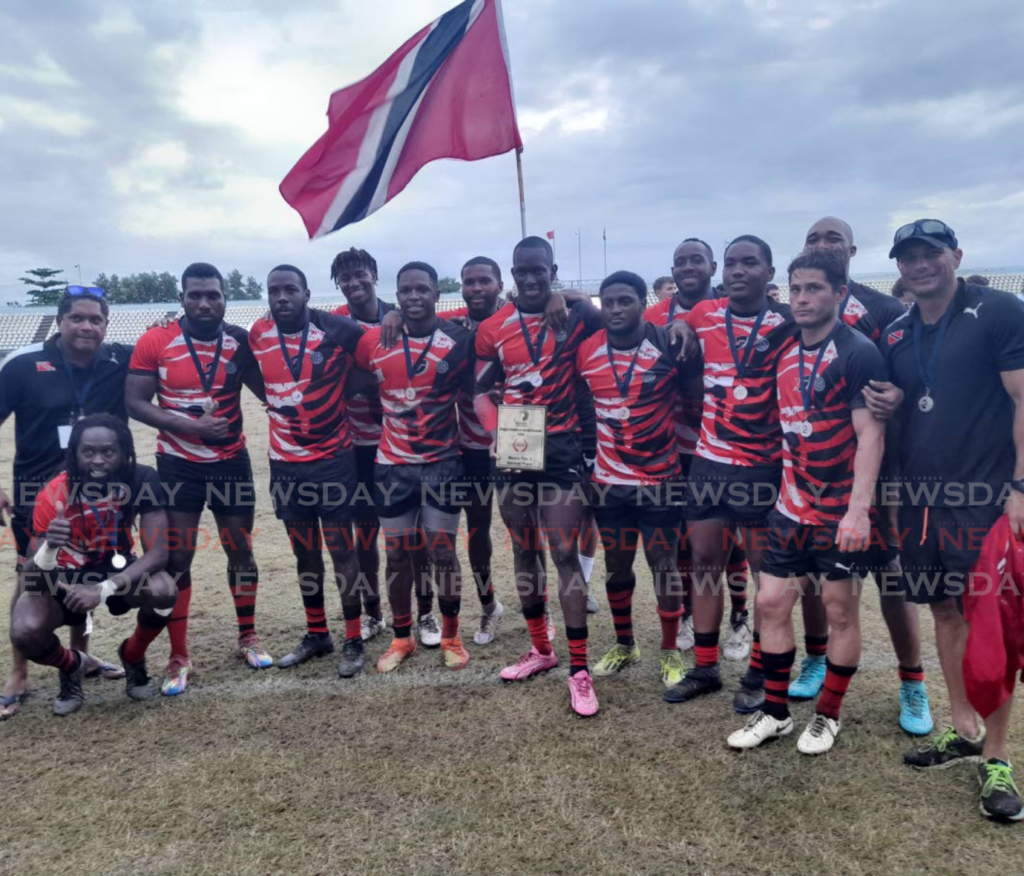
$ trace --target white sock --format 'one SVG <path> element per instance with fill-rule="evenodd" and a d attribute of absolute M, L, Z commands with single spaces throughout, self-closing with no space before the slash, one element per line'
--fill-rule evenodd
<path fill-rule="evenodd" d="M 583 576 L 585 583 L 589 585 L 595 561 L 595 558 L 585 556 L 581 554 L 579 558 Z"/>

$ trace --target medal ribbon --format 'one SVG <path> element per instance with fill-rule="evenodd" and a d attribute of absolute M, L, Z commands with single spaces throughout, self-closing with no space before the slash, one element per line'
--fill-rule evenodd
<path fill-rule="evenodd" d="M 759 330 L 768 311 L 768 307 L 766 305 L 757 316 L 751 332 L 744 344 L 742 352 L 734 334 L 732 323 L 732 313 L 730 307 L 726 308 L 725 322 L 730 349 L 737 372 L 737 376 L 741 379 L 745 377 L 746 370 L 752 360 L 756 345 Z"/>
<path fill-rule="evenodd" d="M 216 347 L 211 364 L 205 368 L 197 353 L 190 335 L 185 325 L 185 321 L 183 319 L 181 325 L 182 334 L 200 381 L 202 389 L 206 394 L 211 394 L 217 370 L 222 353 L 224 333 L 222 328 L 218 334 Z"/>
<path fill-rule="evenodd" d="M 431 332 L 426 345 L 413 364 L 408 337 L 403 331 L 402 338 L 407 374 L 411 385 L 420 365 L 424 362 L 431 348 L 437 329 L 437 323 L 435 319 L 434 327 Z"/>
<path fill-rule="evenodd" d="M 299 348 L 297 357 L 293 360 L 288 351 L 284 335 L 278 327 L 278 339 L 282 354 L 290 373 L 293 378 L 293 382 L 298 383 L 300 380 L 303 360 L 305 355 L 309 331 L 309 319 L 307 315 L 307 320 L 302 330 Z"/>
<path fill-rule="evenodd" d="M 937 384 L 938 366 L 953 310 L 952 303 L 938 323 L 938 333 L 928 362 L 924 363 L 923 352 L 923 324 L 919 314 L 915 312 L 911 325 L 915 358 L 919 375 L 925 387 L 925 395 L 932 395 L 932 388 Z"/>
<path fill-rule="evenodd" d="M 532 362 L 536 366 L 540 365 L 544 342 L 546 338 L 547 326 L 543 325 L 538 335 L 535 347 L 530 335 L 529 329 L 521 311 L 517 307 L 517 311 L 526 346 Z"/>
<path fill-rule="evenodd" d="M 109 546 L 114 553 L 118 552 L 119 533 L 121 518 L 122 516 L 120 511 L 115 511 L 113 528 L 109 529 L 104 525 L 103 518 L 98 507 L 87 501 L 85 503 L 94 517 L 101 534 L 102 541 L 101 546 L 101 554 Z"/>
<path fill-rule="evenodd" d="M 837 322 L 829 334 L 821 344 L 819 348 L 808 380 L 805 380 L 804 348 L 802 340 L 799 345 L 799 369 L 800 389 L 804 410 L 810 412 L 814 406 L 814 385 L 825 352 L 837 333 L 841 323 Z"/>
<path fill-rule="evenodd" d="M 634 353 L 624 377 L 620 378 L 615 366 L 613 349 L 610 343 L 607 343 L 607 350 L 610 368 L 617 387 L 623 400 L 628 400 L 629 389 L 639 354 L 643 341 L 641 341 Z"/>

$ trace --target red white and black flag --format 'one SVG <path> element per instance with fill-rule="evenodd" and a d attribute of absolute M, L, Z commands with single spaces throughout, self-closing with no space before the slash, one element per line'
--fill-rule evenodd
<path fill-rule="evenodd" d="M 523 147 L 516 121 L 507 48 L 499 0 L 466 0 L 417 33 L 365 80 L 334 93 L 328 107 L 328 131 L 306 152 L 280 185 L 281 195 L 301 216 L 311 239 L 319 237 L 365 218 L 401 192 L 421 167 L 442 157 L 473 161 Z"/>

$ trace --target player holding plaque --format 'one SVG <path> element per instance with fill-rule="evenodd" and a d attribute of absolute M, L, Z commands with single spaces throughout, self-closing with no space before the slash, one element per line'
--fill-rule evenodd
<path fill-rule="evenodd" d="M 482 324 L 477 331 L 475 407 L 483 426 L 498 432 L 498 410 L 488 394 L 497 381 L 504 379 L 502 409 L 518 409 L 519 417 L 506 413 L 518 428 L 537 423 L 529 408 L 545 408 L 544 471 L 521 467 L 504 473 L 513 483 L 530 485 L 530 499 L 524 502 L 521 490 L 507 490 L 499 497 L 502 516 L 512 535 L 514 564 L 521 603 L 531 637 L 531 649 L 500 674 L 505 681 L 524 680 L 559 665 L 547 632 L 544 610 L 546 585 L 541 559 L 544 548 L 548 546 L 558 574 L 560 598 L 571 655 L 569 686 L 573 709 L 582 716 L 595 714 L 598 707 L 587 665 L 587 630 L 586 591 L 576 545 L 586 506 L 581 485 L 584 471 L 576 406 L 576 356 L 580 343 L 603 326 L 600 313 L 586 301 L 570 301 L 567 325 L 561 330 L 550 330 L 543 314 L 557 273 L 550 244 L 539 237 L 527 237 L 514 250 L 512 271 L 518 292 L 517 299 Z M 525 462 L 535 465 L 537 449 L 523 433 L 519 441 Z M 496 438 L 501 443 L 509 439 L 507 434 Z"/>

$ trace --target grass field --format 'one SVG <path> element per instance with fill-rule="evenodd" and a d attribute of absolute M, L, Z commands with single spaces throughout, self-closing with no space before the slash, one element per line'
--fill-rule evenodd
<path fill-rule="evenodd" d="M 439 653 L 422 650 L 393 677 L 380 677 L 372 667 L 357 681 L 340 681 L 332 658 L 290 670 L 253 672 L 231 657 L 235 626 L 220 549 L 202 551 L 195 564 L 191 625 L 194 684 L 184 698 L 137 703 L 125 699 L 122 682 L 87 681 L 88 705 L 63 721 L 50 714 L 58 674 L 43 668 L 33 673 L 34 696 L 15 719 L 0 725 L 0 873 L 206 874 L 269 873 L 561 874 L 1024 873 L 1024 832 L 985 822 L 977 812 L 977 780 L 972 766 L 924 776 L 903 768 L 900 757 L 911 741 L 897 728 L 897 670 L 873 593 L 865 596 L 865 658 L 846 702 L 843 733 L 831 754 L 814 760 L 796 753 L 794 738 L 741 755 L 727 749 L 724 738 L 742 722 L 731 710 L 731 693 L 742 667 L 728 664 L 725 692 L 681 707 L 663 704 L 657 670 L 658 631 L 649 574 L 639 567 L 635 619 L 645 663 L 614 679 L 598 681 L 601 715 L 583 722 L 569 713 L 564 669 L 526 685 L 502 686 L 497 671 L 527 647 L 526 631 L 511 586 L 511 556 L 499 523 L 494 530 L 496 588 L 509 611 L 498 641 L 484 648 L 469 644 L 473 662 L 461 674 L 442 670 Z M 256 549 L 261 575 L 257 620 L 265 645 L 277 658 L 295 646 L 304 629 L 291 554 L 267 501 L 258 511 Z M 248 398 L 245 411 L 258 482 L 266 481 L 266 424 L 258 405 Z M 132 624 L 99 612 L 93 650 L 110 659 Z M 947 716 L 928 615 L 921 615 L 935 720 Z M 599 591 L 603 611 L 591 620 L 592 660 L 613 640 L 607 602 Z M 13 430 L 8 422 L 1 433 L 3 483 L 9 484 Z M 153 433 L 135 423 L 142 461 L 152 462 Z M 168 651 L 165 637 L 150 648 L 149 669 L 159 671 Z M 463 607 L 468 640 L 478 612 L 472 594 Z M 339 645 L 342 631 L 335 595 L 328 611 Z M 368 647 L 371 662 L 387 647 L 389 633 Z M 13 580 L 8 570 L 0 588 L 6 606 Z M 804 703 L 794 709 L 801 728 L 812 708 Z M 7 636 L 0 644 L 0 667 L 9 667 Z M 558 611 L 562 662 L 569 662 Z M 1011 743 L 1024 746 L 1018 723 Z"/>

